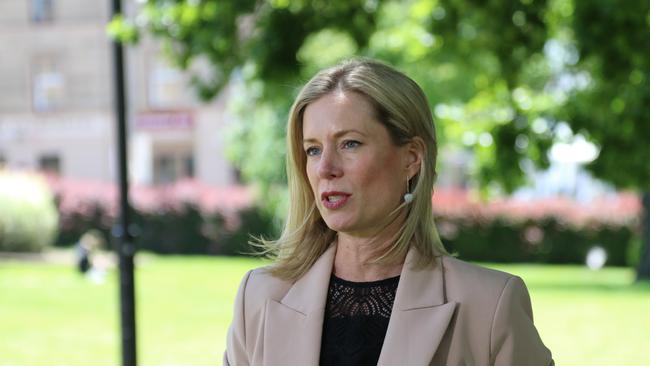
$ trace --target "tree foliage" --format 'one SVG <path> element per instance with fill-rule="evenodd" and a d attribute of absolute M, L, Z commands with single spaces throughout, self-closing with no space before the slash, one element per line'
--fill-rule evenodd
<path fill-rule="evenodd" d="M 596 1 L 576 1 L 572 26 L 575 43 L 581 57 L 575 67 L 588 73 L 591 82 L 587 87 L 572 94 L 566 104 L 564 117 L 574 129 L 586 135 L 600 146 L 600 156 L 588 167 L 598 176 L 611 182 L 620 187 L 650 190 L 650 85 L 650 2 L 626 0 L 600 0 Z"/>
<path fill-rule="evenodd" d="M 152 34 L 163 42 L 166 53 L 175 64 L 184 69 L 190 69 L 193 62 L 207 62 L 211 66 L 212 76 L 207 78 L 202 74 L 196 74 L 192 81 L 203 100 L 211 99 L 219 93 L 235 71 L 246 66 L 249 72 L 248 77 L 269 83 L 274 82 L 282 83 L 295 77 L 299 73 L 300 63 L 296 56 L 309 36 L 324 29 L 341 30 L 351 37 L 357 46 L 365 46 L 371 33 L 375 28 L 374 8 L 365 1 L 356 0 L 346 1 L 328 1 L 324 0 L 304 1 L 271 0 L 267 1 L 244 0 L 147 0 L 139 9 L 134 21 L 130 22 L 117 18 L 111 28 L 113 35 L 125 41 L 138 39 L 133 34 L 134 24 Z"/>
<path fill-rule="evenodd" d="M 371 56 L 390 62 L 417 80 L 426 91 L 433 109 L 442 146 L 471 150 L 476 158 L 474 175 L 483 187 L 491 188 L 495 182 L 503 191 L 511 191 L 525 182 L 525 170 L 548 165 L 547 153 L 554 141 L 567 137 L 557 133 L 568 126 L 574 135 L 583 135 L 599 147 L 599 157 L 587 167 L 598 177 L 621 187 L 650 190 L 650 113 L 646 107 L 650 102 L 650 2 L 631 0 L 407 0 L 359 0 L 339 1 L 311 0 L 147 0 L 132 23 L 162 39 L 169 56 L 179 66 L 191 70 L 193 62 L 208 62 L 213 73 L 208 77 L 199 73 L 192 79 L 200 96 L 210 100 L 228 83 L 232 86 L 236 113 L 244 123 L 237 124 L 231 149 L 232 157 L 247 177 L 268 188 L 284 186 L 283 139 L 287 109 L 298 89 L 316 70 L 352 55 Z M 136 38 L 126 20 L 113 25 L 113 33 L 125 39 Z"/>
<path fill-rule="evenodd" d="M 405 70 L 420 82 L 429 96 L 445 140 L 451 144 L 463 144 L 478 153 L 483 181 L 499 180 L 508 191 L 521 183 L 522 161 L 544 166 L 557 121 L 566 121 L 576 133 L 585 134 L 601 148 L 601 155 L 591 166 L 596 175 L 620 186 L 647 187 L 650 182 L 650 169 L 645 169 L 650 152 L 645 143 L 650 135 L 646 105 L 649 99 L 650 2 L 627 0 L 568 1 L 564 0 L 421 0 L 399 1 L 361 0 L 344 1 L 306 0 L 146 0 L 131 23 L 161 39 L 169 57 L 178 66 L 192 71 L 192 63 L 207 62 L 212 72 L 211 78 L 200 72 L 192 79 L 200 96 L 207 100 L 213 97 L 234 77 L 244 85 L 237 91 L 245 94 L 243 104 L 253 102 L 260 106 L 264 118 L 282 121 L 268 127 L 272 130 L 281 129 L 288 104 L 301 84 L 318 69 L 350 56 L 365 55 L 383 59 Z M 121 31 L 125 39 L 137 39 L 124 19 L 115 19 L 120 23 L 111 28 L 117 37 Z M 553 44 L 565 52 L 564 56 L 548 52 Z M 252 113 L 255 108 L 240 108 L 241 114 Z M 621 163 L 626 169 L 631 174 L 620 174 Z M 581 76 L 587 86 L 579 87 Z"/>

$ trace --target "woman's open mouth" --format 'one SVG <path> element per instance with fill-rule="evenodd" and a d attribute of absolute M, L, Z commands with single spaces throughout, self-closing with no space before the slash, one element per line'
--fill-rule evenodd
<path fill-rule="evenodd" d="M 324 207 L 331 210 L 340 208 L 349 200 L 350 194 L 343 192 L 337 192 L 331 191 L 333 192 L 323 192 L 321 195 L 321 201 Z"/>

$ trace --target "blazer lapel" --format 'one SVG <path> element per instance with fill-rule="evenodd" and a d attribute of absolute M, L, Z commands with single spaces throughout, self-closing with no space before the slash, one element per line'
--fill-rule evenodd
<path fill-rule="evenodd" d="M 456 307 L 456 302 L 446 302 L 442 259 L 438 258 L 434 268 L 415 271 L 412 267 L 417 255 L 416 249 L 410 249 L 407 255 L 398 286 L 391 316 L 378 364 L 380 366 L 395 365 L 399 364 L 416 366 L 421 365 L 429 365 L 451 320 Z"/>
<path fill-rule="evenodd" d="M 263 364 L 271 366 L 280 365 L 318 365 L 319 359 L 324 312 L 336 246 L 332 244 L 321 257 L 317 260 L 309 271 L 293 285 L 281 301 L 268 300 L 266 306 L 264 336 L 264 347 Z"/>

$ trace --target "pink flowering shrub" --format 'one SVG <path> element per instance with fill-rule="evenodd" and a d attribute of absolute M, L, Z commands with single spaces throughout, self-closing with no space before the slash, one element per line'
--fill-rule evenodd
<path fill-rule="evenodd" d="M 638 234 L 640 222 L 641 203 L 636 195 L 624 193 L 582 204 L 563 198 L 549 198 L 530 201 L 516 200 L 512 198 L 483 202 L 465 190 L 440 190 L 433 195 L 433 207 L 439 233 L 447 249 L 464 259 L 481 261 L 512 262 L 583 263 L 589 249 L 594 246 L 601 246 L 607 251 L 609 265 L 624 265 L 628 263 L 629 246 L 634 236 Z"/>
<path fill-rule="evenodd" d="M 240 251 L 248 252 L 247 237 L 239 232 L 245 232 L 257 235 L 268 234 L 273 228 L 270 220 L 254 205 L 252 192 L 248 188 L 239 186 L 219 187 L 212 187 L 193 180 L 184 180 L 171 185 L 158 187 L 136 186 L 130 187 L 131 221 L 135 224 L 131 229 L 139 249 L 149 250 L 160 253 L 195 253 L 236 254 Z M 60 216 L 59 234 L 56 245 L 71 245 L 88 229 L 98 229 L 109 239 L 118 214 L 118 194 L 117 187 L 110 183 L 87 181 L 49 177 L 48 182 L 55 195 Z M 236 244 L 231 241 L 240 240 Z"/>
<path fill-rule="evenodd" d="M 588 250 L 593 246 L 601 246 L 608 252 L 608 265 L 626 265 L 630 240 L 639 233 L 640 200 L 633 194 L 623 193 L 584 204 L 561 198 L 543 199 L 532 201 L 505 199 L 482 202 L 468 191 L 452 189 L 437 189 L 432 199 L 437 227 L 443 242 L 449 251 L 469 260 L 513 262 L 582 263 Z M 129 193 L 137 235 L 136 242 L 139 248 L 162 253 L 194 253 L 233 254 L 253 252 L 247 244 L 251 234 L 272 237 L 276 235 L 270 218 L 266 217 L 254 202 L 252 192 L 244 187 L 212 187 L 193 180 L 187 180 L 163 187 L 134 186 Z M 47 179 L 55 194 L 60 215 L 58 245 L 72 245 L 87 229 L 100 229 L 108 239 L 118 211 L 118 194 L 114 184 L 54 178 Z"/>

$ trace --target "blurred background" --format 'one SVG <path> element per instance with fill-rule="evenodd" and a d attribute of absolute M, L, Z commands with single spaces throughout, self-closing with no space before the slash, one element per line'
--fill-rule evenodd
<path fill-rule="evenodd" d="M 650 214 L 650 1 L 614 0 L 336 0 L 122 0 L 124 13 L 112 18 L 109 0 L 0 0 L 0 365 L 115 365 L 120 363 L 119 292 L 112 231 L 119 214 L 112 40 L 124 44 L 126 64 L 130 195 L 136 247 L 136 290 L 139 364 L 147 365 L 208 365 L 220 363 L 238 281 L 248 269 L 266 264 L 248 243 L 251 235 L 272 238 L 278 234 L 287 205 L 284 137 L 287 114 L 296 92 L 316 71 L 350 57 L 372 57 L 394 65 L 417 81 L 429 97 L 439 139 L 439 177 L 432 203 L 444 246 L 461 258 L 522 276 L 530 289 L 537 327 L 559 365 L 646 365 L 650 363 Z"/>

